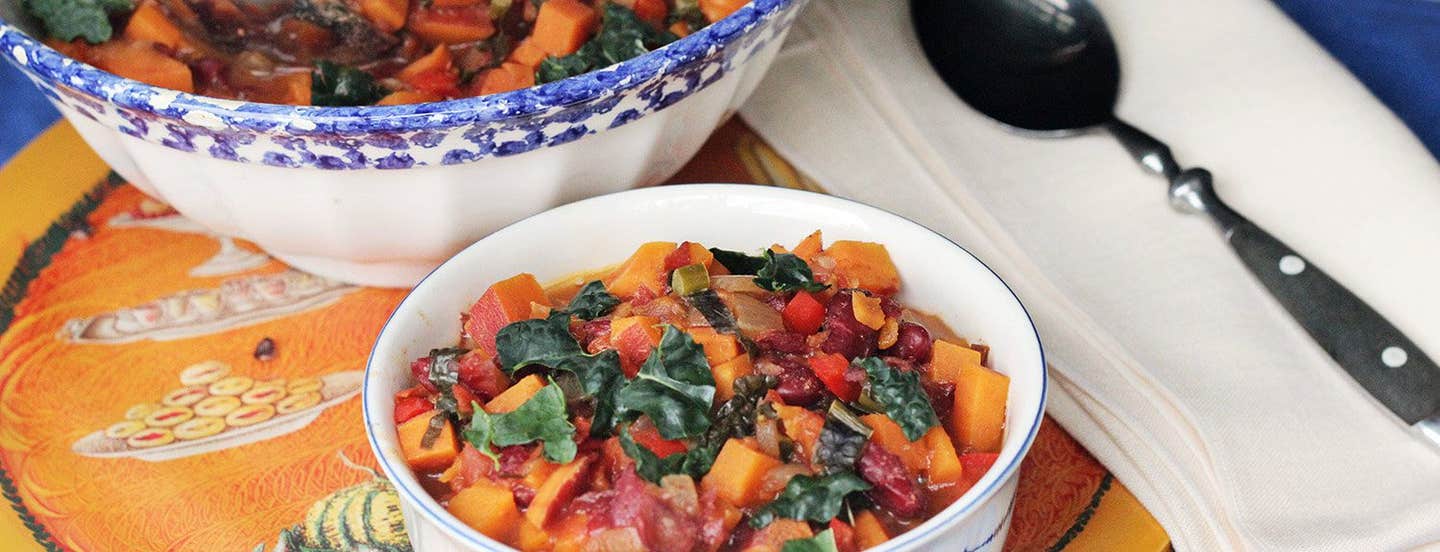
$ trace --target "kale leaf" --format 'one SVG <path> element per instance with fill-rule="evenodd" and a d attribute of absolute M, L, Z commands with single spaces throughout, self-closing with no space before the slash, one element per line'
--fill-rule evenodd
<path fill-rule="evenodd" d="M 780 552 L 839 552 L 834 535 L 833 530 L 827 529 L 810 538 L 802 539 L 792 539 L 785 542 Z"/>
<path fill-rule="evenodd" d="M 317 61 L 311 85 L 312 103 L 318 106 L 358 106 L 371 105 L 386 95 L 387 90 L 376 82 L 373 76 L 363 70 L 325 60 Z"/>
<path fill-rule="evenodd" d="M 777 254 L 768 249 L 763 252 L 765 263 L 756 273 L 755 284 L 764 289 L 778 292 L 800 290 L 814 292 L 826 289 L 828 285 L 814 281 L 814 275 L 807 263 L 796 255 L 785 253 Z"/>
<path fill-rule="evenodd" d="M 570 302 L 564 311 L 585 320 L 592 320 L 605 315 L 619 305 L 620 300 L 609 292 L 603 282 L 596 280 L 586 284 Z"/>
<path fill-rule="evenodd" d="M 611 348 L 594 355 L 577 355 L 560 362 L 554 369 L 572 372 L 576 375 L 584 392 L 594 399 L 594 410 L 590 435 L 596 437 L 607 437 L 614 428 L 617 422 L 616 409 L 618 393 L 625 383 L 625 377 L 622 371 L 618 353 Z"/>
<path fill-rule="evenodd" d="M 47 32 L 51 37 L 68 42 L 80 37 L 91 43 L 101 43 L 111 38 L 113 30 L 109 17 L 113 14 L 132 11 L 133 7 L 131 0 L 26 0 L 23 8 L 42 22 Z"/>
<path fill-rule="evenodd" d="M 886 415 L 899 425 L 908 439 L 913 442 L 923 437 L 930 428 L 939 425 L 939 420 L 919 380 L 919 374 L 913 371 L 902 371 L 893 368 L 879 358 L 867 357 L 853 361 L 865 370 L 869 378 L 868 383 L 870 393 L 884 409 Z"/>
<path fill-rule="evenodd" d="M 705 445 L 697 446 L 683 453 L 677 453 L 661 458 L 649 449 L 636 443 L 627 428 L 620 432 L 619 442 L 626 455 L 635 460 L 637 474 L 649 481 L 658 484 L 664 476 L 674 474 L 683 474 L 699 479 L 709 472 L 719 451 L 719 447 L 714 445 Z"/>
<path fill-rule="evenodd" d="M 569 314 L 562 312 L 556 312 L 544 319 L 531 319 L 514 322 L 501 328 L 496 337 L 497 356 L 502 369 L 509 373 L 530 365 L 540 365 L 553 368 L 570 358 L 585 354 L 569 329 Z"/>
<path fill-rule="evenodd" d="M 745 253 L 715 248 L 709 248 L 715 260 L 727 269 L 730 273 L 740 275 L 756 275 L 765 263 L 765 259 L 760 256 L 749 255 Z"/>
<path fill-rule="evenodd" d="M 537 69 L 536 78 L 537 83 L 546 83 L 581 74 L 631 59 L 677 40 L 674 34 L 660 30 L 639 18 L 632 10 L 614 2 L 604 4 L 600 30 L 594 37 L 574 53 L 561 57 L 547 57 Z"/>
<path fill-rule="evenodd" d="M 693 308 L 702 314 L 711 327 L 718 332 L 739 335 L 737 322 L 734 315 L 715 290 L 708 289 L 685 297 L 685 301 Z"/>
<path fill-rule="evenodd" d="M 764 250 L 760 256 L 754 256 L 743 253 L 715 248 L 709 249 L 717 261 L 733 274 L 755 274 L 754 283 L 763 289 L 779 292 L 801 290 L 813 292 L 825 289 L 829 286 L 815 281 L 813 272 L 804 260 L 795 255 L 787 253 L 777 253 L 768 249 Z"/>
<path fill-rule="evenodd" d="M 752 374 L 735 379 L 733 385 L 733 396 L 717 409 L 714 421 L 705 438 L 710 443 L 722 443 L 729 438 L 741 438 L 754 434 L 758 405 L 768 391 L 778 386 L 778 378 L 770 375 Z"/>
<path fill-rule="evenodd" d="M 786 518 L 826 523 L 840 514 L 845 499 L 850 493 L 867 490 L 872 486 L 852 472 L 841 472 L 820 476 L 796 475 L 789 480 L 784 489 L 775 500 L 755 512 L 751 519 L 751 527 L 762 528 L 778 518 Z"/>
<path fill-rule="evenodd" d="M 816 461 L 824 467 L 826 473 L 853 470 L 861 455 L 872 430 L 862 422 L 840 401 L 833 401 L 819 437 L 816 454 Z"/>
<path fill-rule="evenodd" d="M 576 427 L 569 422 L 564 395 L 559 386 L 552 382 L 513 411 L 500 414 L 489 414 L 477 407 L 469 425 L 462 433 L 463 437 L 485 455 L 498 459 L 490 445 L 502 447 L 530 443 L 536 441 L 542 441 L 545 459 L 557 463 L 568 463 L 574 459 L 578 449 L 573 437 Z"/>
<path fill-rule="evenodd" d="M 709 413 L 715 391 L 715 383 L 702 347 L 694 342 L 691 336 L 667 324 L 660 342 L 642 365 L 637 376 L 618 392 L 617 408 L 628 416 L 649 415 L 664 439 L 675 439 L 702 434 L 711 424 Z"/>

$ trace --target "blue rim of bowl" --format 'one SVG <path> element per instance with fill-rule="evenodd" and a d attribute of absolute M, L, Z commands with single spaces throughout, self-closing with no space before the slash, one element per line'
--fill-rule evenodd
<path fill-rule="evenodd" d="M 556 208 L 561 209 L 593 199 L 615 195 L 701 187 L 728 189 L 739 186 L 751 191 L 756 188 L 778 193 L 821 197 L 853 204 L 889 215 L 905 221 L 931 233 L 968 255 L 988 271 L 1006 289 L 1029 323 L 1040 359 L 1040 392 L 1035 415 L 1029 424 L 1029 432 L 1003 469 L 977 494 L 971 489 L 940 513 L 926 520 L 917 527 L 885 542 L 882 546 L 889 550 L 927 541 L 989 499 L 1016 472 L 1034 442 L 1043 419 L 1048 398 L 1049 379 L 1044 347 L 1033 317 L 1010 285 L 986 263 L 966 248 L 943 234 L 913 220 L 888 210 L 851 199 L 822 193 L 785 188 L 770 188 L 739 184 L 709 183 L 638 189 L 599 195 Z M 395 488 L 400 492 L 432 522 L 438 525 L 448 534 L 481 549 L 509 552 L 515 549 L 491 538 L 464 524 L 452 525 L 449 512 L 437 513 L 426 501 L 435 502 L 429 495 L 417 496 L 408 485 L 394 484 Z M 372 431 L 368 388 L 371 381 L 370 372 L 375 369 L 375 347 L 371 348 L 362 382 L 362 417 L 372 451 L 385 476 L 393 482 L 399 474 L 392 466 Z M 476 245 L 477 241 L 443 262 L 421 279 L 391 313 L 376 338 L 377 345 L 390 328 L 394 317 L 429 278 Z M 504 226 L 489 235 L 496 235 L 549 210 Z M 989 477 L 994 471 L 993 466 L 983 477 Z M 487 540 L 498 544 L 499 548 L 486 544 Z M 960 504 L 960 509 L 950 510 Z"/>
<path fill-rule="evenodd" d="M 429 103 L 389 106 L 334 107 L 297 106 L 228 100 L 160 88 L 112 74 L 68 57 L 29 35 L 0 17 L 0 53 L 44 80 L 78 90 L 121 107 L 180 119 L 188 112 L 201 112 L 220 117 L 228 126 L 255 131 L 270 131 L 282 127 L 294 134 L 330 134 L 340 132 L 432 130 L 466 124 L 485 123 L 545 114 L 552 109 L 593 101 L 647 82 L 674 68 L 702 60 L 745 34 L 747 30 L 802 0 L 754 0 L 731 15 L 669 45 L 603 69 L 517 91 Z M 315 129 L 291 125 L 296 119 L 315 122 Z"/>

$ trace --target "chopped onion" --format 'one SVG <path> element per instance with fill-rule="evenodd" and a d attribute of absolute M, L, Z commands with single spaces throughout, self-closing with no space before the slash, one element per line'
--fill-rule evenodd
<path fill-rule="evenodd" d="M 763 301 L 751 295 L 740 293 L 724 293 L 720 296 L 727 303 L 735 317 L 737 326 L 742 333 L 748 337 L 755 338 L 771 331 L 784 330 L 784 323 L 780 313 Z"/>
<path fill-rule="evenodd" d="M 754 276 L 750 275 L 712 275 L 710 278 L 710 287 L 717 290 L 728 291 L 739 293 L 760 294 L 769 293 L 754 283 Z"/>

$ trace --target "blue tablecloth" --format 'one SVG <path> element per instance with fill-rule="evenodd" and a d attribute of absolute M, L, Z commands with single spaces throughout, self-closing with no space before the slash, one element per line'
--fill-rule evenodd
<path fill-rule="evenodd" d="M 1433 154 L 1440 158 L 1440 0 L 1274 0 L 1278 5 L 1358 77 L 1417 134 Z M 21 147 L 59 116 L 10 64 L 0 63 L 0 163 L 8 159 Z"/>

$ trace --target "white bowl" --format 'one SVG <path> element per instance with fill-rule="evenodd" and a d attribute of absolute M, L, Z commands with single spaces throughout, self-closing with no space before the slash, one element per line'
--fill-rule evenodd
<path fill-rule="evenodd" d="M 663 48 L 605 69 L 520 91 L 427 104 L 349 108 L 300 107 L 221 100 L 163 89 L 115 76 L 65 56 L 25 34 L 39 27 L 20 7 L 22 0 L 0 0 L 0 52 L 32 79 L 107 163 L 139 188 L 214 231 L 251 240 L 289 264 L 323 276 L 364 285 L 408 287 L 450 255 L 499 227 L 550 207 L 594 195 L 657 183 L 675 173 L 755 88 L 806 0 L 756 0 L 723 20 Z"/>
<path fill-rule="evenodd" d="M 1032 443 L 1042 417 L 1047 385 L 1042 349 L 1034 325 L 1016 296 L 990 269 L 963 248 L 927 228 L 893 214 L 844 199 L 794 190 L 742 185 L 684 185 L 630 191 L 593 198 L 553 209 L 499 230 L 457 254 L 425 278 L 398 307 L 384 327 L 371 354 L 362 391 L 365 422 L 371 445 L 386 475 L 400 491 L 408 532 L 416 550 L 512 550 L 460 523 L 425 492 L 399 453 L 393 417 L 393 396 L 412 384 L 408 363 L 433 348 L 453 346 L 459 331 L 459 315 L 493 282 L 521 272 L 531 272 L 544 282 L 622 261 L 642 242 L 692 240 L 708 246 L 753 251 L 776 242 L 791 243 L 820 228 L 827 242 L 844 238 L 884 242 L 902 275 L 901 301 L 938 315 L 956 332 L 991 345 L 991 365 L 1011 378 L 1005 440 L 996 465 L 963 497 L 934 517 L 885 544 L 878 550 L 1000 550 L 1008 530 L 1020 463 Z"/>

